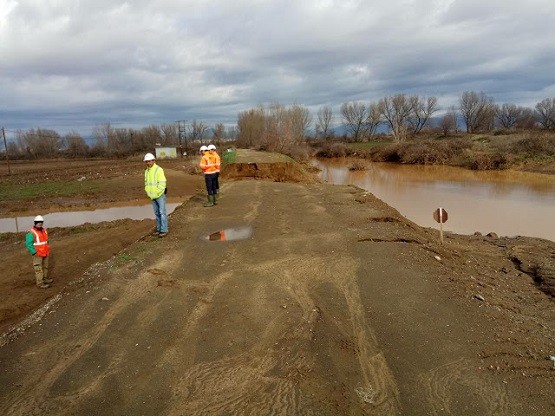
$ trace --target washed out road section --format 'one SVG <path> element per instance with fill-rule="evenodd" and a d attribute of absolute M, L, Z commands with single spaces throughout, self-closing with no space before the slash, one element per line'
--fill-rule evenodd
<path fill-rule="evenodd" d="M 481 368 L 476 342 L 488 325 L 475 332 L 480 313 L 461 302 L 451 300 L 436 282 L 449 271 L 434 256 L 421 232 L 396 217 L 397 213 L 357 188 L 244 180 L 223 185 L 219 206 L 208 209 L 193 199 L 172 214 L 170 235 L 166 239 L 146 238 L 143 257 L 119 267 L 113 260 L 97 267 L 78 289 L 66 295 L 28 333 L 0 349 L 1 375 L 0 414 L 157 414 L 178 415 L 241 414 L 319 415 L 324 414 L 519 414 L 522 401 L 511 401 L 511 385 Z M 215 244 L 202 237 L 237 224 L 253 226 L 251 239 Z"/>
<path fill-rule="evenodd" d="M 553 363 L 545 358 L 555 347 L 553 300 L 537 280 L 548 282 L 553 245 L 548 241 L 449 235 L 442 246 L 435 231 L 422 229 L 367 192 L 351 186 L 333 186 L 310 181 L 294 162 L 250 151 L 238 154 L 238 164 L 224 174 L 218 206 L 204 209 L 201 192 L 171 213 L 169 235 L 162 239 L 148 235 L 152 221 L 111 223 L 57 235 L 58 271 L 65 271 L 65 289 L 57 289 L 42 317 L 0 348 L 0 414 L 21 415 L 155 414 L 160 415 L 406 415 L 551 415 L 555 413 Z M 205 237 L 222 230 L 251 229 L 250 238 L 213 242 Z M 78 266 L 85 240 L 89 267 Z M 9 288 L 8 292 L 21 295 L 37 289 L 30 287 Z M 91 265 L 91 251 L 100 261 Z"/>

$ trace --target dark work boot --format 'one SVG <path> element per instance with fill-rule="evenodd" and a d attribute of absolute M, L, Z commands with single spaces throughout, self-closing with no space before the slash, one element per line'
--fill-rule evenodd
<path fill-rule="evenodd" d="M 208 202 L 204 204 L 204 207 L 210 207 L 214 206 L 214 197 L 212 195 L 208 195 Z"/>

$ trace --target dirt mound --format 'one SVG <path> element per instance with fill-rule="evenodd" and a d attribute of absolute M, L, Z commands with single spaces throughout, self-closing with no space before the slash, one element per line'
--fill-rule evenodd
<path fill-rule="evenodd" d="M 306 171 L 297 163 L 282 162 L 280 163 L 259 163 L 252 162 L 250 163 L 235 163 L 226 166 L 222 173 L 222 178 L 228 180 L 234 180 L 248 178 L 262 179 L 271 180 L 275 182 L 310 183 L 318 183 L 317 179 Z"/>

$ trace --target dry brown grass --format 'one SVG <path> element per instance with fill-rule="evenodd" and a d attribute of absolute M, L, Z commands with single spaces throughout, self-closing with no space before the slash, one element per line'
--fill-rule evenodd
<path fill-rule="evenodd" d="M 393 162 L 411 164 L 441 164 L 464 167 L 479 170 L 504 169 L 525 164 L 531 165 L 552 164 L 555 160 L 555 132 L 532 131 L 526 132 L 503 134 L 489 134 L 471 135 L 455 138 L 429 139 L 414 139 L 401 143 L 396 143 L 369 150 L 369 158 L 375 161 Z"/>

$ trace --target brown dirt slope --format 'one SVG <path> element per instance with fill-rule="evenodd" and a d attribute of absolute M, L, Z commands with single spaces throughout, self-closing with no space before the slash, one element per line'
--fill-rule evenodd
<path fill-rule="evenodd" d="M 224 182 L 218 206 L 203 209 L 200 197 L 194 197 L 172 214 L 170 235 L 164 239 L 146 237 L 108 261 L 92 266 L 71 289 L 42 311 L 43 318 L 1 348 L 0 413 L 13 415 L 56 414 L 260 415 L 406 415 L 554 415 L 555 370 L 547 355 L 555 355 L 553 298 L 538 288 L 526 265 L 536 262 L 544 275 L 552 267 L 528 247 L 541 247 L 548 259 L 553 256 L 553 243 L 536 239 L 502 240 L 485 237 L 451 236 L 441 246 L 434 231 L 420 228 L 371 195 L 353 187 L 252 180 Z M 238 226 L 252 226 L 253 237 L 240 241 L 210 242 L 203 238 L 212 232 Z"/>
<path fill-rule="evenodd" d="M 135 243 L 150 232 L 153 226 L 153 220 L 136 221 L 120 220 L 106 223 L 85 225 L 66 229 L 49 228 L 50 241 L 52 248 L 50 268 L 56 284 L 46 292 L 34 287 L 34 277 L 30 258 L 24 247 L 25 230 L 33 224 L 20 224 L 23 232 L 0 234 L 0 249 L 3 255 L 3 271 L 0 275 L 0 292 L 7 295 L 0 297 L 0 332 L 5 332 L 50 299 L 71 288 L 74 281 L 80 279 L 85 271 L 92 265 L 106 261 L 116 256 L 125 248 Z M 45 216 L 48 228 L 48 212 L 91 210 L 103 208 L 149 204 L 149 200 L 144 193 L 143 164 L 136 160 L 66 160 L 52 161 L 15 162 L 12 166 L 12 174 L 1 176 L 0 184 L 4 189 L 12 185 L 41 184 L 47 185 L 53 182 L 74 181 L 84 178 L 80 183 L 92 182 L 98 184 L 90 195 L 60 196 L 45 194 L 32 198 L 23 195 L 2 201 L 0 205 L 0 213 L 10 213 L 15 216 L 32 216 L 39 213 Z M 172 202 L 182 202 L 201 191 L 203 186 L 202 175 L 190 175 L 192 160 L 160 160 L 159 165 L 164 167 L 169 186 L 169 197 Z"/>

